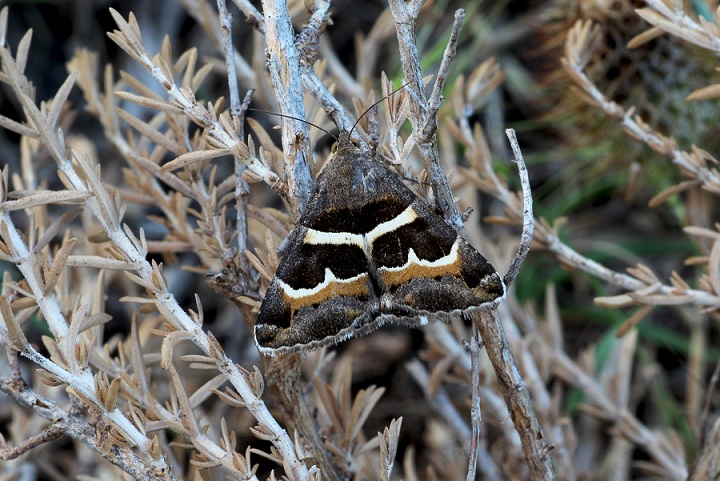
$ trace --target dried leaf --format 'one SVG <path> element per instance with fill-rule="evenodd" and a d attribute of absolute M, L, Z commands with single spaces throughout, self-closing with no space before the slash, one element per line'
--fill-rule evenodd
<path fill-rule="evenodd" d="M 221 386 L 228 380 L 225 374 L 221 373 L 209 380 L 197 389 L 189 398 L 189 402 L 192 408 L 197 408 L 204 402 Z M 217 370 L 217 364 L 212 366 Z"/>
<path fill-rule="evenodd" d="M 609 308 L 617 308 L 628 307 L 635 304 L 635 301 L 627 294 L 620 295 L 612 296 L 597 297 L 594 299 L 594 303 L 599 306 Z"/>
<path fill-rule="evenodd" d="M 153 110 L 157 110 L 174 114 L 178 114 L 183 112 L 183 110 L 176 106 L 165 101 L 154 99 L 122 91 L 115 91 L 114 94 L 122 99 L 136 104 Z"/>
<path fill-rule="evenodd" d="M 340 431 L 345 429 L 343 417 L 332 390 L 330 386 L 318 377 L 317 376 L 313 378 L 313 383 L 327 414 L 329 417 L 333 426 L 335 426 L 336 431 Z"/>
<path fill-rule="evenodd" d="M 271 441 L 276 438 L 276 434 L 265 428 L 261 426 L 256 426 L 250 428 L 251 433 L 257 438 L 261 440 L 267 441 Z M 277 460 L 282 458 L 272 457 L 266 453 L 257 452 L 263 455 L 269 459 L 273 459 Z M 258 451 L 253 450 L 254 453 Z"/>
<path fill-rule="evenodd" d="M 111 382 L 105 399 L 105 407 L 108 412 L 110 412 L 114 410 L 117 398 L 121 384 L 121 378 L 117 377 Z"/>
<path fill-rule="evenodd" d="M 212 159 L 229 153 L 229 149 L 215 149 L 211 150 L 206 150 L 190 152 L 179 156 L 173 160 L 165 164 L 161 168 L 161 172 L 169 172 L 186 166 L 198 162 Z"/>
<path fill-rule="evenodd" d="M 16 64 L 17 72 L 22 75 L 24 73 L 27 62 L 29 55 L 29 50 L 31 45 L 32 35 L 32 30 L 28 30 L 23 36 L 20 41 L 17 48 L 16 59 Z"/>
<path fill-rule="evenodd" d="M 714 84 L 696 90 L 689 94 L 687 98 L 688 101 L 695 101 L 710 100 L 715 98 L 720 97 L 720 84 Z"/>
<path fill-rule="evenodd" d="M 57 128 L 57 124 L 63 108 L 74 85 L 78 75 L 73 71 L 66 79 L 58 90 L 52 101 L 50 109 L 46 117 L 48 124 L 51 129 Z"/>
<path fill-rule="evenodd" d="M 392 420 L 390 426 L 385 428 L 384 432 L 377 435 L 380 446 L 380 476 L 383 481 L 390 481 L 395 459 L 397 453 L 400 430 L 402 422 L 402 417 Z"/>
<path fill-rule="evenodd" d="M 78 239 L 72 238 L 63 243 L 61 247 L 58 251 L 53 260 L 49 271 L 45 279 L 45 284 L 43 288 L 43 295 L 47 296 L 52 292 L 59 277 L 64 267 L 68 257 Z"/>
<path fill-rule="evenodd" d="M 674 185 L 666 189 L 652 197 L 648 203 L 651 208 L 657 207 L 658 206 L 674 195 L 685 191 L 698 186 L 702 185 L 702 182 L 695 180 L 688 180 Z"/>
<path fill-rule="evenodd" d="M 695 226 L 683 227 L 683 231 L 689 234 L 694 236 L 703 237 L 715 240 L 720 239 L 720 232 L 711 229 Z"/>
<path fill-rule="evenodd" d="M 643 306 L 630 316 L 623 324 L 619 326 L 616 332 L 616 337 L 620 338 L 624 336 L 632 329 L 653 310 L 654 306 Z"/>
<path fill-rule="evenodd" d="M 717 239 L 713 244 L 708 261 L 708 275 L 715 295 L 720 295 L 720 239 Z"/>
<path fill-rule="evenodd" d="M 178 143 L 171 139 L 168 134 L 164 134 L 148 123 L 141 120 L 122 109 L 117 109 L 117 113 L 123 120 L 140 133 L 168 151 L 177 154 L 181 149 Z"/>
<path fill-rule="evenodd" d="M 170 373 L 175 394 L 181 411 L 183 415 L 182 422 L 184 427 L 194 434 L 200 433 L 200 428 L 193 412 L 192 407 L 180 377 L 174 366 L 170 365 L 168 368 Z"/>
<path fill-rule="evenodd" d="M 53 374 L 43 369 L 37 369 L 36 372 L 41 382 L 46 385 L 51 387 L 55 387 L 63 385 L 64 383 L 62 380 Z M 68 391 L 70 394 L 74 394 L 82 400 L 89 406 L 95 406 L 90 400 L 85 397 L 81 397 L 81 395 L 77 395 L 77 393 L 73 388 L 68 388 Z"/>
<path fill-rule="evenodd" d="M 213 388 L 212 392 L 215 394 L 222 400 L 229 405 L 233 407 L 240 408 L 246 407 L 245 403 L 239 395 L 234 391 L 228 388 L 223 392 Z"/>
<path fill-rule="evenodd" d="M 7 329 L 9 342 L 13 349 L 22 352 L 28 348 L 29 344 L 24 334 L 15 317 L 6 295 L 0 295 L 0 313 Z"/>
<path fill-rule="evenodd" d="M 366 389 L 361 389 L 356 396 L 352 409 L 350 418 L 348 424 L 348 430 L 346 434 L 346 440 L 348 446 L 357 437 L 365 422 L 377 403 L 385 392 L 385 388 L 378 388 L 371 386 Z"/>
<path fill-rule="evenodd" d="M 37 130 L 29 126 L 20 123 L 6 117 L 0 114 L 0 127 L 14 132 L 22 136 L 23 136 L 35 139 L 39 138 L 40 135 Z"/>
<path fill-rule="evenodd" d="M 161 349 L 161 366 L 164 370 L 172 367 L 172 359 L 175 346 L 182 342 L 192 340 L 192 333 L 185 331 L 175 331 L 168 334 L 164 337 Z"/>
<path fill-rule="evenodd" d="M 63 191 L 53 192 L 47 191 L 36 193 L 15 201 L 8 201 L 0 203 L 0 212 L 5 212 L 25 209 L 41 205 L 52 204 L 57 203 L 61 204 L 65 203 L 70 204 L 81 203 L 86 199 L 94 195 L 91 191 L 79 190 L 77 191 Z"/>
<path fill-rule="evenodd" d="M 99 269 L 120 270 L 129 271 L 138 268 L 133 264 L 123 260 L 109 259 L 104 257 L 89 255 L 72 255 L 67 257 L 65 265 L 76 267 L 90 267 Z"/>
<path fill-rule="evenodd" d="M 82 208 L 73 208 L 63 213 L 54 220 L 50 226 L 46 228 L 33 247 L 33 251 L 37 256 L 47 244 L 62 230 L 66 227 L 82 212 Z"/>
<path fill-rule="evenodd" d="M 627 43 L 627 47 L 631 49 L 635 49 L 640 47 L 653 40 L 665 34 L 663 30 L 657 27 L 653 27 L 634 37 Z"/>

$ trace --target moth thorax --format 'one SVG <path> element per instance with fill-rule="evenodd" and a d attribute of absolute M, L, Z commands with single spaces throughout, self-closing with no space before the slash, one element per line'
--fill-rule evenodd
<path fill-rule="evenodd" d="M 371 170 L 366 173 L 363 177 L 363 187 L 366 192 L 371 192 L 376 190 L 376 177 L 373 171 Z"/>

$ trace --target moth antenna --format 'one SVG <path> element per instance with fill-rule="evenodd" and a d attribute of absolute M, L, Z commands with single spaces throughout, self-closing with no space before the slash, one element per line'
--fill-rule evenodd
<path fill-rule="evenodd" d="M 316 128 L 320 130 L 333 137 L 337 141 L 339 140 L 335 135 L 323 128 L 307 120 L 292 116 L 282 114 L 261 109 L 253 108 L 248 108 L 249 111 L 254 111 L 285 118 L 291 119 L 303 122 Z"/>
<path fill-rule="evenodd" d="M 378 105 L 386 99 L 390 97 L 411 83 L 412 82 L 407 82 L 396 89 L 386 96 L 383 97 L 374 103 L 363 112 L 356 121 L 353 125 L 349 132 L 348 138 L 350 137 L 354 129 L 363 117 L 372 109 Z"/>
<path fill-rule="evenodd" d="M 402 176 L 400 177 L 406 182 L 422 186 L 433 186 L 434 184 L 433 182 L 423 181 L 418 180 L 410 177 Z"/>

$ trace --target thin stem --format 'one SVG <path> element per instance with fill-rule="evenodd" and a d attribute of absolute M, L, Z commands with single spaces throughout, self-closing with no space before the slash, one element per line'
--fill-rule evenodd
<path fill-rule="evenodd" d="M 237 78 L 235 74 L 235 60 L 233 43 L 232 38 L 232 15 L 228 12 L 225 0 L 217 0 L 222 35 L 224 42 L 224 49 L 230 99 L 230 111 L 236 133 L 241 139 L 242 120 L 240 117 L 241 108 Z"/>
<path fill-rule="evenodd" d="M 532 194 L 527 170 L 520 147 L 513 129 L 506 129 L 506 134 L 510 142 L 515 158 L 517 165 L 523 193 L 523 230 L 520 244 L 507 272 L 504 277 L 506 287 L 510 285 L 517 276 L 522 265 L 530 249 L 530 245 L 532 241 L 534 233 L 534 220 L 532 200 Z"/>
<path fill-rule="evenodd" d="M 300 55 L 295 43 L 294 29 L 291 23 L 287 2 L 282 0 L 265 0 L 262 4 L 267 32 L 265 37 L 267 62 L 280 113 L 289 117 L 281 117 L 283 150 L 285 159 L 285 171 L 288 177 L 289 199 L 293 216 L 297 218 L 306 206 L 313 184 L 309 163 L 311 156 L 308 127 L 306 122 L 289 118 L 305 119 L 302 85 L 300 79 Z"/>
<path fill-rule="evenodd" d="M 549 453 L 555 447 L 547 443 L 541 427 L 536 416 L 529 393 L 520 374 L 516 361 L 511 349 L 497 311 L 497 306 L 493 304 L 487 304 L 477 313 L 471 314 L 472 321 L 480 333 L 496 375 L 500 389 L 503 394 L 516 430 L 521 439 L 522 450 L 528 465 L 531 481 L 545 481 L 557 479 Z"/>
<path fill-rule="evenodd" d="M 432 181 L 437 204 L 443 213 L 446 221 L 453 226 L 460 236 L 466 240 L 467 235 L 464 229 L 461 215 L 456 205 L 439 157 L 439 151 L 436 137 L 437 121 L 435 114 L 429 115 L 429 106 L 423 90 L 423 82 L 415 36 L 417 17 L 421 3 L 416 1 L 407 3 L 403 0 L 390 0 L 389 5 L 396 28 L 400 54 L 405 80 L 409 85 L 409 94 L 412 101 L 408 113 L 419 150 Z M 456 47 L 449 45 L 446 50 L 441 63 L 446 73 Z M 458 31 L 464 17 L 464 13 L 457 13 L 453 29 Z M 457 37 L 451 34 L 450 43 L 457 42 Z M 436 106 L 442 101 L 441 96 L 437 93 Z M 444 78 L 438 86 L 441 91 Z"/>
<path fill-rule="evenodd" d="M 471 411 L 471 423 L 472 429 L 468 467 L 467 481 L 473 481 L 475 477 L 477 465 L 477 454 L 481 431 L 482 415 L 480 405 L 480 337 L 477 327 L 473 324 L 472 329 L 472 337 L 468 347 L 470 353 L 471 363 L 471 378 L 472 388 Z"/>
<path fill-rule="evenodd" d="M 434 133 L 437 129 L 438 115 L 439 109 L 443 102 L 443 98 L 442 93 L 448 77 L 448 74 L 452 60 L 456 55 L 459 36 L 465 16 L 465 11 L 459 8 L 455 13 L 453 25 L 443 56 L 428 104 L 428 108 L 423 129 L 424 130 L 430 130 Z"/>
<path fill-rule="evenodd" d="M 249 192 L 249 186 L 243 175 L 247 166 L 235 158 L 235 180 L 236 220 L 237 242 L 240 266 L 242 271 L 246 273 L 249 268 L 248 261 L 244 253 L 247 249 L 248 241 L 248 229 L 247 212 Z M 243 119 L 248 109 L 254 90 L 249 90 L 239 108 L 237 115 L 238 119 Z M 242 124 L 242 120 L 239 123 L 240 127 L 239 138 L 243 138 Z M 228 73 L 233 72 L 233 70 L 228 70 Z"/>

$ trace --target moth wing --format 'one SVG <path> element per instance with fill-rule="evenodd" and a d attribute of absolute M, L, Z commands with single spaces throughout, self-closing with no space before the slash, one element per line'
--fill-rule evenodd
<path fill-rule="evenodd" d="M 392 298 L 399 312 L 409 314 L 448 313 L 467 310 L 503 296 L 504 286 L 500 277 L 492 266 L 479 252 L 458 236 L 456 231 L 417 197 L 410 207 L 413 213 L 411 221 L 403 223 L 396 228 L 381 235 L 372 242 L 372 257 L 382 284 Z"/>
<path fill-rule="evenodd" d="M 306 240 L 312 230 L 299 225 L 288 238 L 287 248 L 276 274 L 267 291 L 257 317 L 254 331 L 256 343 L 262 352 L 269 354 L 316 348 L 344 340 L 374 317 L 370 299 L 376 299 L 369 279 L 367 259 L 362 248 L 353 244 L 310 243 Z"/>

